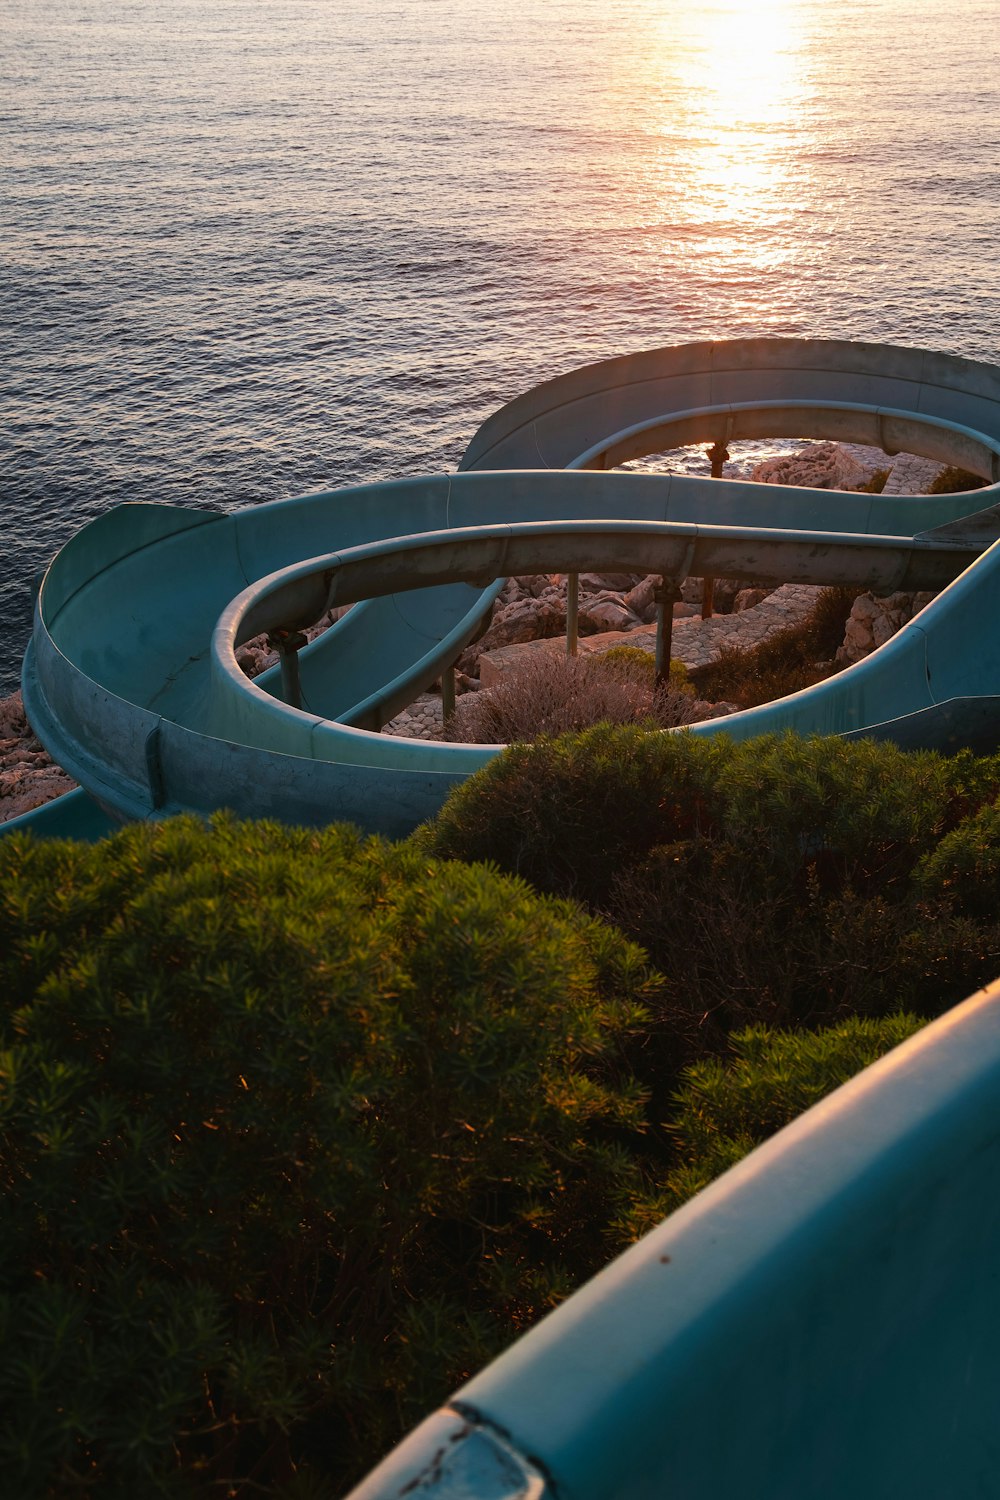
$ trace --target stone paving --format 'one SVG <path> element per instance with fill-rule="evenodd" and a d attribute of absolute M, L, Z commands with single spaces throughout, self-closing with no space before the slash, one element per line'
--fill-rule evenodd
<path fill-rule="evenodd" d="M 859 444 L 843 443 L 838 445 L 871 472 L 888 469 L 889 474 L 881 493 L 898 496 L 926 494 L 944 466 L 937 461 L 904 452 L 891 457 L 878 447 Z"/>
<path fill-rule="evenodd" d="M 420 696 L 411 705 L 382 728 L 382 733 L 399 737 L 438 740 L 442 739 L 443 720 L 442 701 L 439 695 L 428 693 Z"/>

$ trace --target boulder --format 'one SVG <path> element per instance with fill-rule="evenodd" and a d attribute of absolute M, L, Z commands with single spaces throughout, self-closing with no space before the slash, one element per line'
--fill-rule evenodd
<path fill-rule="evenodd" d="M 553 577 L 546 574 L 539 574 L 535 575 L 526 575 L 516 579 L 508 580 L 508 584 L 516 584 L 521 597 L 527 597 L 537 598 L 553 588 Z"/>
<path fill-rule="evenodd" d="M 742 590 L 752 584 L 752 580 L 719 577 L 714 580 L 713 601 L 713 610 L 716 615 L 732 613 L 735 599 Z M 680 591 L 683 602 L 692 605 L 700 613 L 703 600 L 703 591 L 704 579 L 699 576 L 692 576 L 683 580 Z"/>
<path fill-rule="evenodd" d="M 659 582 L 659 575 L 648 575 L 623 595 L 622 601 L 624 606 L 639 619 L 645 623 L 652 623 L 656 616 L 656 606 L 654 594 Z"/>
<path fill-rule="evenodd" d="M 617 593 L 606 592 L 593 596 L 586 596 L 581 599 L 579 607 L 580 632 L 591 633 L 632 630 L 643 623 L 639 618 L 631 613 Z"/>
<path fill-rule="evenodd" d="M 796 453 L 766 460 L 755 466 L 749 478 L 759 483 L 780 484 L 834 490 L 855 490 L 867 482 L 872 472 L 836 442 L 821 442 L 807 445 Z"/>
<path fill-rule="evenodd" d="M 887 641 L 904 625 L 910 621 L 935 596 L 928 592 L 898 592 L 888 596 L 876 596 L 869 591 L 855 600 L 845 628 L 845 638 L 836 655 L 837 665 L 849 665 L 861 660 Z"/>
<path fill-rule="evenodd" d="M 546 596 L 537 598 L 526 596 L 496 610 L 491 624 L 480 640 L 468 648 L 459 659 L 458 670 L 470 677 L 478 674 L 478 660 L 481 654 L 511 645 L 564 634 L 566 626 L 565 602 L 547 589 Z"/>
<path fill-rule="evenodd" d="M 581 594 L 590 594 L 606 592 L 623 593 L 627 592 L 638 582 L 638 575 L 628 574 L 612 574 L 580 573 L 579 578 L 579 589 Z"/>
<path fill-rule="evenodd" d="M 767 587 L 741 589 L 734 598 L 732 608 L 732 613 L 739 613 L 752 608 L 759 604 L 774 591 Z"/>
<path fill-rule="evenodd" d="M 74 788 L 77 783 L 56 765 L 35 736 L 26 719 L 20 692 L 0 701 L 0 823 L 34 809 Z"/>

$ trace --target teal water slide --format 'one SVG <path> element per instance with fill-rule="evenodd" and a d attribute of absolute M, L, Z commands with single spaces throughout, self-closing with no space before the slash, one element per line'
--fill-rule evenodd
<path fill-rule="evenodd" d="M 343 817 L 391 835 L 409 830 L 497 748 L 404 742 L 372 732 L 444 671 L 485 621 L 507 574 L 599 569 L 857 584 L 858 588 L 941 590 L 917 619 L 860 665 L 789 699 L 691 731 L 745 736 L 773 729 L 889 736 L 904 745 L 995 746 L 1000 738 L 1000 369 L 927 352 L 826 341 L 754 340 L 661 350 L 597 364 L 536 388 L 492 417 L 473 439 L 459 474 L 319 494 L 224 516 L 161 506 L 122 506 L 84 529 L 55 558 L 42 583 L 22 684 L 30 717 L 50 751 L 86 788 L 7 826 L 92 836 L 116 820 L 221 808 L 313 824 Z M 609 1266 L 426 1420 L 355 1492 L 354 1500 L 698 1500 L 812 1500 L 993 1497 L 1000 1489 L 1000 1287 L 996 1251 L 1000 1229 L 1000 982 L 966 1002 L 795 1122 Z M 614 472 L 614 464 L 680 444 L 772 436 L 837 438 L 922 454 L 978 472 L 988 486 L 970 495 L 898 498 Z M 250 683 L 235 662 L 239 644 L 263 631 L 282 646 L 282 667 Z M 362 600 L 312 645 L 298 651 L 295 634 L 333 605 Z"/>
<path fill-rule="evenodd" d="M 41 585 L 22 681 L 26 709 L 43 743 L 85 790 L 9 825 L 87 835 L 122 820 L 220 808 L 312 825 L 345 818 L 373 831 L 401 835 L 437 810 L 449 789 L 497 753 L 496 748 L 402 740 L 374 732 L 442 674 L 486 622 L 505 575 L 594 569 L 846 584 L 886 593 L 899 589 L 944 590 L 914 623 L 864 663 L 791 699 L 724 720 L 724 732 L 741 737 L 787 726 L 803 732 L 888 734 L 908 745 L 993 744 L 1000 724 L 1000 627 L 992 604 L 1000 555 L 1000 369 L 926 351 L 832 341 L 760 339 L 667 348 L 595 364 L 539 386 L 497 412 L 474 436 L 457 474 L 356 487 L 258 506 L 228 515 L 161 505 L 121 505 L 84 528 L 54 558 Z M 905 498 L 612 471 L 626 459 L 684 444 L 771 436 L 837 438 L 919 453 L 975 471 L 988 485 L 974 494 Z M 240 643 L 268 632 L 282 651 L 282 665 L 251 683 L 235 663 Z M 298 633 L 331 606 L 356 601 L 354 608 L 309 646 L 297 650 Z"/>

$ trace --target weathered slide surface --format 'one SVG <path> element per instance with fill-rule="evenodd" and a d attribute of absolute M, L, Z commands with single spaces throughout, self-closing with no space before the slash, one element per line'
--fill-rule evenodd
<path fill-rule="evenodd" d="M 604 569 L 856 584 L 861 589 L 944 588 L 935 602 L 881 651 L 824 685 L 724 721 L 724 732 L 741 736 L 787 726 L 805 732 L 892 734 L 905 744 L 993 743 L 1000 724 L 1000 617 L 993 606 L 999 568 L 1000 368 L 891 346 L 778 339 L 697 344 L 600 362 L 538 387 L 491 417 L 474 437 L 459 473 L 322 493 L 225 514 L 156 505 L 122 505 L 84 528 L 54 559 L 42 583 L 22 681 L 28 715 L 48 750 L 87 790 L 6 826 L 70 832 L 101 826 L 99 808 L 116 820 L 228 807 L 240 814 L 316 824 L 341 818 L 395 836 L 434 813 L 449 789 L 496 753 L 496 748 L 398 740 L 372 732 L 439 676 L 486 620 L 504 576 L 518 572 Z M 687 442 L 766 436 L 825 436 L 912 451 L 971 468 L 990 483 L 972 495 L 901 498 L 608 471 L 623 460 Z M 336 603 L 363 601 L 297 657 L 297 707 L 285 701 L 278 669 L 250 683 L 235 664 L 235 648 L 262 629 L 284 639 Z"/>

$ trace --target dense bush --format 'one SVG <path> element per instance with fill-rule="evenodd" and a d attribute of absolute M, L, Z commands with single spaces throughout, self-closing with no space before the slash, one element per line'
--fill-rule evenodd
<path fill-rule="evenodd" d="M 703 825 L 716 801 L 715 786 L 722 768 L 733 755 L 731 742 L 720 736 L 698 741 L 691 736 L 650 733 L 640 727 L 599 725 L 581 733 L 510 747 L 452 793 L 435 821 L 418 832 L 417 843 L 445 858 L 495 861 L 502 869 L 524 876 L 539 889 L 596 903 L 607 895 L 613 872 L 658 844 L 690 835 Z"/>
<path fill-rule="evenodd" d="M 671 1132 L 676 1145 L 677 1161 L 658 1194 L 648 1196 L 631 1212 L 626 1229 L 633 1237 L 648 1230 L 784 1126 L 917 1031 L 923 1023 L 912 1015 L 896 1014 L 877 1020 L 852 1018 L 819 1032 L 773 1031 L 763 1027 L 750 1028 L 732 1037 L 725 1056 L 695 1063 L 686 1070 L 673 1105 Z"/>
<path fill-rule="evenodd" d="M 667 980 L 636 1066 L 652 1095 L 651 1117 L 661 1120 L 679 1068 L 707 1051 L 724 1049 L 727 1033 L 753 1023 L 823 1027 L 854 1013 L 879 1016 L 904 1008 L 926 1015 L 939 1013 L 1000 972 L 1000 901 L 994 879 L 996 823 L 992 810 L 978 812 L 1000 792 L 1000 759 L 904 753 L 892 745 L 784 735 L 734 744 L 726 739 L 601 729 L 506 752 L 458 791 L 417 841 L 437 855 L 494 861 L 548 891 L 578 896 L 643 944 Z"/>
<path fill-rule="evenodd" d="M 961 914 L 980 918 L 989 917 L 997 912 L 1000 889 L 1000 802 L 993 802 L 965 820 L 942 840 L 922 861 L 915 875 L 916 888 L 925 899 L 948 900 Z"/>
<path fill-rule="evenodd" d="M 640 865 L 650 850 L 682 840 L 725 839 L 753 863 L 757 886 L 793 879 L 801 886 L 809 869 L 842 886 L 847 881 L 882 890 L 934 847 L 944 832 L 1000 791 L 1000 757 L 981 763 L 966 754 L 947 760 L 930 753 L 907 754 L 890 745 L 787 734 L 734 743 L 725 736 L 652 735 L 639 728 L 598 726 L 582 733 L 508 749 L 453 793 L 439 815 L 418 837 L 428 851 L 443 857 L 492 861 L 547 891 L 603 904 L 622 868 Z"/>
<path fill-rule="evenodd" d="M 507 751 L 454 795 L 437 820 L 398 848 L 337 827 L 321 833 L 218 820 L 210 831 L 191 820 L 131 828 L 95 848 L 12 837 L 0 845 L 0 1460 L 13 1495 L 330 1497 L 377 1459 L 399 1434 L 621 1246 L 918 1024 L 969 993 L 1000 970 L 1000 757 L 906 755 L 889 745 L 776 737 L 745 743 L 604 727 Z M 577 896 L 645 942 L 663 977 L 625 937 L 560 896 Z"/>
<path fill-rule="evenodd" d="M 0 1123 L 4 1135 L 0 1167 L 0 1463 L 10 1495 L 335 1495 L 418 1417 L 612 1252 L 609 1225 L 636 1193 L 637 1177 L 620 1144 L 641 1122 L 641 1098 L 618 1056 L 655 991 L 643 954 L 606 926 L 486 869 L 448 865 L 335 828 L 322 833 L 179 820 L 156 827 L 134 826 L 96 848 L 13 838 L 0 845 Z"/>
<path fill-rule="evenodd" d="M 678 663 L 666 687 L 655 684 L 653 657 L 635 647 L 606 654 L 571 657 L 560 652 L 538 651 L 508 670 L 495 685 L 461 697 L 447 728 L 448 739 L 467 743 L 502 744 L 529 742 L 543 735 L 555 736 L 601 723 L 622 724 L 641 722 L 664 728 L 691 723 L 698 715 L 683 665 Z"/>
<path fill-rule="evenodd" d="M 634 674 L 651 686 L 655 683 L 656 668 L 654 654 L 639 647 L 622 644 L 601 652 L 593 652 L 588 659 L 598 671 L 624 672 Z M 687 667 L 680 659 L 672 658 L 669 664 L 669 684 L 672 689 L 693 697 L 695 693 Z"/>

